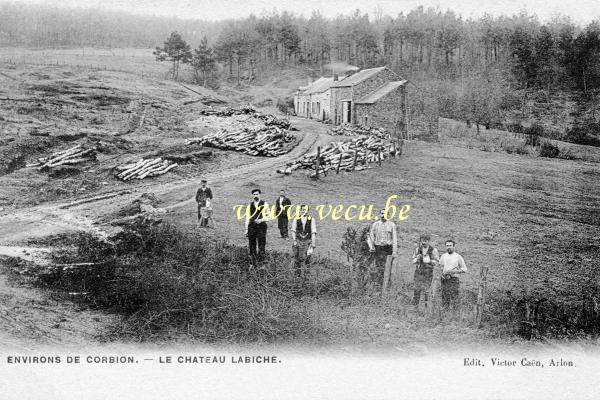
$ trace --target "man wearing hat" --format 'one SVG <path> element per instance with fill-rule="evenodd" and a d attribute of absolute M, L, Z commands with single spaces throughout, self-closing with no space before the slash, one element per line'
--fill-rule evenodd
<path fill-rule="evenodd" d="M 248 237 L 249 247 L 249 254 L 252 267 L 264 259 L 266 243 L 267 223 L 266 223 L 269 219 L 269 207 L 266 201 L 261 199 L 261 190 L 257 188 L 251 191 L 253 198 L 249 206 L 249 215 L 246 219 L 246 236 Z"/>
<path fill-rule="evenodd" d="M 438 250 L 434 247 L 430 245 L 430 236 L 427 234 L 421 234 L 419 241 L 419 246 L 414 250 L 412 261 L 415 266 L 414 279 L 414 290 L 413 305 L 418 306 L 420 301 L 421 293 L 423 293 L 425 304 L 427 304 L 429 291 L 432 283 L 433 273 L 434 267 L 438 265 L 439 261 L 439 257 Z"/>
<path fill-rule="evenodd" d="M 207 185 L 207 180 L 203 179 L 201 182 L 201 187 L 197 190 L 196 197 L 196 201 L 198 204 L 198 227 L 204 227 L 208 226 L 208 212 L 207 208 L 213 198 L 213 194 L 211 189 Z"/>

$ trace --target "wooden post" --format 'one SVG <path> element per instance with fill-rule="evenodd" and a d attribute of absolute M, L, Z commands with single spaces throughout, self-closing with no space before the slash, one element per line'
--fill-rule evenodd
<path fill-rule="evenodd" d="M 396 150 L 396 140 L 395 138 L 392 142 L 393 150 L 394 157 L 397 157 L 398 156 Z"/>
<path fill-rule="evenodd" d="M 382 293 L 387 293 L 388 289 L 391 284 L 392 266 L 395 258 L 393 255 L 388 255 L 386 258 L 386 262 L 384 271 L 384 275 L 382 285 Z"/>
<path fill-rule="evenodd" d="M 318 146 L 317 149 L 316 166 L 316 179 L 320 178 L 319 177 L 320 161 L 320 146 Z"/>
<path fill-rule="evenodd" d="M 481 325 L 485 304 L 485 294 L 487 283 L 487 279 L 488 267 L 482 267 L 480 271 L 480 277 L 481 279 L 479 284 L 479 288 L 476 308 L 476 312 L 475 319 L 476 326 L 478 329 Z"/>
<path fill-rule="evenodd" d="M 379 146 L 377 151 L 378 151 L 377 157 L 378 159 L 378 165 L 381 166 L 381 146 Z"/>
<path fill-rule="evenodd" d="M 343 153 L 340 153 L 339 161 L 337 166 L 336 173 L 337 174 L 339 174 L 339 171 L 341 166 L 343 155 Z"/>
<path fill-rule="evenodd" d="M 352 171 L 355 171 L 355 169 L 357 161 L 358 154 L 358 150 L 355 150 L 353 162 L 352 167 Z"/>

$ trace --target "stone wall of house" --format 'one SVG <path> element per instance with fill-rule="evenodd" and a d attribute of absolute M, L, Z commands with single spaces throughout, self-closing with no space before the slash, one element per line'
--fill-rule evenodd
<path fill-rule="evenodd" d="M 341 124 L 342 120 L 342 100 L 352 100 L 352 87 L 332 87 L 331 90 L 331 110 L 330 110 L 332 122 L 337 125 Z"/>
<path fill-rule="evenodd" d="M 310 117 L 310 95 L 305 94 L 301 93 L 295 97 L 295 112 L 297 116 L 308 118 Z"/>
<path fill-rule="evenodd" d="M 331 105 L 330 96 L 330 90 L 320 93 L 315 93 L 311 95 L 310 118 L 322 121 L 330 118 L 330 103 Z M 318 102 L 318 107 L 316 106 Z"/>
<path fill-rule="evenodd" d="M 384 96 L 375 103 L 371 104 L 356 104 L 354 115 L 356 124 L 371 127 L 384 128 L 390 133 L 397 135 L 403 129 L 406 122 L 404 116 L 404 100 L 405 86 L 401 86 Z"/>

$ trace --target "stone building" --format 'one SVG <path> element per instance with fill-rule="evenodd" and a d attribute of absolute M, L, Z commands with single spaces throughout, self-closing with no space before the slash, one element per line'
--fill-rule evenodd
<path fill-rule="evenodd" d="M 296 115 L 321 121 L 330 120 L 331 94 L 331 86 L 334 82 L 334 79 L 330 77 L 322 77 L 305 87 L 300 87 L 294 98 L 294 108 Z"/>
<path fill-rule="evenodd" d="M 368 127 L 384 128 L 391 133 L 398 135 L 409 133 L 409 120 L 412 120 L 414 112 L 409 108 L 409 82 L 385 66 L 376 68 L 365 69 L 338 79 L 336 75 L 332 78 L 321 78 L 305 87 L 301 87 L 294 97 L 294 103 L 296 115 L 323 121 L 328 120 L 336 125 L 345 124 L 355 124 Z"/>
<path fill-rule="evenodd" d="M 408 125 L 407 81 L 385 66 L 362 70 L 335 82 L 331 88 L 331 114 L 333 123 L 337 125 L 345 123 L 356 124 L 364 126 L 385 128 L 390 132 L 403 132 Z"/>

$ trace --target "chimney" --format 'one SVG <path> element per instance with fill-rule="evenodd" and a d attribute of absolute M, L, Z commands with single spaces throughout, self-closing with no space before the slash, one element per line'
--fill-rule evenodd
<path fill-rule="evenodd" d="M 338 81 L 338 74 L 333 74 L 333 80 L 334 82 Z"/>

